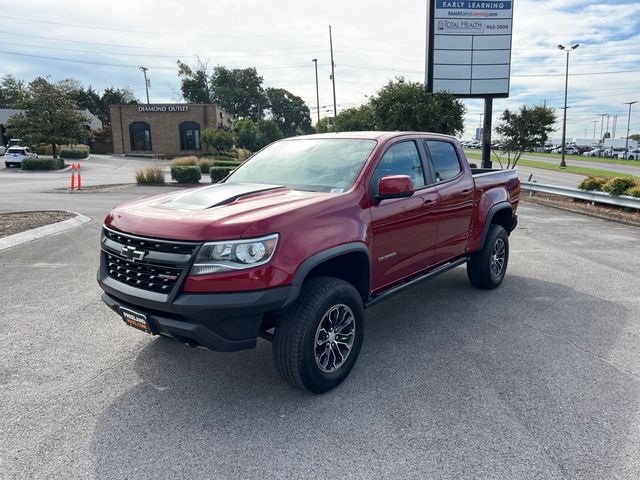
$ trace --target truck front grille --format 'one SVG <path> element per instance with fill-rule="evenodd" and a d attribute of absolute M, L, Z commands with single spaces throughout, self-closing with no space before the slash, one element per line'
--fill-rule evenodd
<path fill-rule="evenodd" d="M 104 227 L 101 244 L 103 252 L 102 261 L 108 276 L 117 281 L 127 285 L 148 291 L 169 295 L 180 282 L 182 276 L 187 274 L 196 251 L 199 247 L 200 243 L 165 240 L 134 236 L 120 232 Z"/>
<path fill-rule="evenodd" d="M 105 237 L 118 243 L 127 246 L 132 246 L 138 249 L 145 250 L 150 250 L 158 252 L 180 254 L 192 255 L 197 245 L 192 243 L 180 242 L 172 242 L 136 237 L 124 234 L 104 228 L 103 230 Z"/>
<path fill-rule="evenodd" d="M 108 275 L 116 280 L 131 286 L 155 292 L 169 294 L 180 278 L 182 270 L 161 266 L 129 261 L 123 258 L 106 252 Z"/>

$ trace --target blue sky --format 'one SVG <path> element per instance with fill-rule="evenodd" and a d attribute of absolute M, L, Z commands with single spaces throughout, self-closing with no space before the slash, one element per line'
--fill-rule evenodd
<path fill-rule="evenodd" d="M 283 87 L 302 97 L 311 108 L 315 120 L 315 79 L 312 58 L 319 58 L 321 116 L 328 115 L 332 104 L 328 32 L 328 24 L 333 26 L 336 69 L 337 102 L 340 109 L 358 105 L 396 75 L 423 82 L 424 78 L 426 3 L 404 0 L 391 2 L 353 0 L 349 2 L 328 0 L 320 4 L 290 0 L 266 1 L 195 0 L 188 2 L 113 0 L 109 2 L 23 0 L 18 3 L 0 3 L 0 75 L 11 73 L 26 80 L 48 75 L 54 80 L 71 77 L 98 90 L 111 86 L 132 88 L 140 100 L 144 98 L 144 83 L 138 64 L 149 67 L 151 102 L 177 102 L 181 100 L 175 60 L 191 62 L 198 56 L 229 67 L 256 66 L 268 86 Z M 609 131 L 617 114 L 616 138 L 626 135 L 627 101 L 640 100 L 640 3 L 626 0 L 612 1 L 552 0 L 546 1 L 514 0 L 514 28 L 510 99 L 494 100 L 494 119 L 506 108 L 546 103 L 562 112 L 565 55 L 555 45 L 581 43 L 571 55 L 569 89 L 568 136 L 592 138 L 594 126 L 599 137 L 601 114 L 609 113 Z M 467 99 L 466 136 L 470 136 L 480 120 L 482 101 Z M 632 133 L 640 131 L 640 107 L 638 103 L 630 125 Z"/>

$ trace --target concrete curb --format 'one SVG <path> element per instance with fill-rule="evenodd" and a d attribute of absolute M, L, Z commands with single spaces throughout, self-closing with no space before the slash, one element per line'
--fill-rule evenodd
<path fill-rule="evenodd" d="M 76 215 L 76 217 L 66 220 L 41 227 L 29 230 L 5 237 L 0 239 L 0 251 L 42 238 L 54 235 L 90 222 L 91 218 L 76 212 L 68 211 Z"/>

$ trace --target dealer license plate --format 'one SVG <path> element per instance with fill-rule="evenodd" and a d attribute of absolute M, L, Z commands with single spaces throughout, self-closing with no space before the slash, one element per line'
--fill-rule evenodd
<path fill-rule="evenodd" d="M 120 308 L 120 313 L 125 323 L 134 328 L 138 329 L 147 333 L 150 333 L 149 327 L 146 315 L 136 312 L 126 308 Z"/>

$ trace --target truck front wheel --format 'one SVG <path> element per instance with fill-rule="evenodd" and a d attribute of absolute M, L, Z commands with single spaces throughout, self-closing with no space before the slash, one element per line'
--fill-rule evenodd
<path fill-rule="evenodd" d="M 509 253 L 509 238 L 505 229 L 501 226 L 496 224 L 492 224 L 487 235 L 482 249 L 473 255 L 467 264 L 467 274 L 470 281 L 475 287 L 482 289 L 493 289 L 499 286 L 503 281 L 507 268 Z"/>
<path fill-rule="evenodd" d="M 273 346 L 274 363 L 282 377 L 292 385 L 312 393 L 322 393 L 339 385 L 348 375 L 356 361 L 363 341 L 363 327 L 364 309 L 361 297 L 355 288 L 349 283 L 339 279 L 327 277 L 315 277 L 305 283 L 298 299 L 276 322 Z"/>

